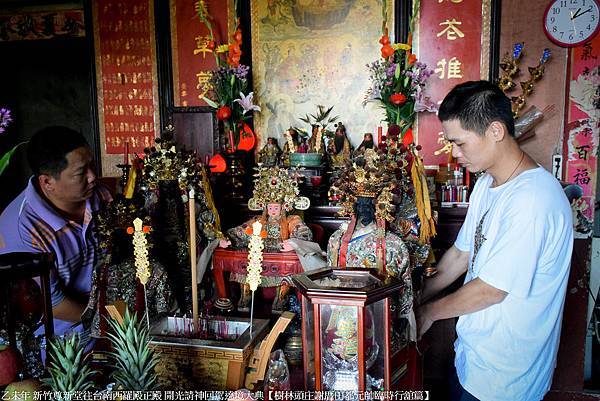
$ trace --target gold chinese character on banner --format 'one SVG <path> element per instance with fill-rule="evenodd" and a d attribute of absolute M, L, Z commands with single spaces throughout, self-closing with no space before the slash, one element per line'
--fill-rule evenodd
<path fill-rule="evenodd" d="M 201 98 L 206 95 L 211 88 L 210 80 L 211 76 L 212 75 L 210 71 L 203 71 L 196 74 L 196 75 L 198 79 L 198 84 L 196 85 L 196 89 L 200 90 L 200 95 L 199 93 L 198 98 Z"/>
<path fill-rule="evenodd" d="M 443 147 L 439 149 L 434 152 L 434 155 L 437 156 L 441 154 L 450 154 L 452 151 L 452 143 L 449 142 L 445 137 L 443 132 L 438 132 L 438 136 L 437 143 L 443 145 Z"/>
<path fill-rule="evenodd" d="M 455 4 L 461 3 L 464 0 L 448 0 L 451 2 Z M 438 0 L 438 3 L 443 3 L 444 0 Z"/>
<path fill-rule="evenodd" d="M 439 79 L 457 79 L 463 77 L 462 72 L 461 66 L 462 64 L 456 57 L 452 57 L 450 60 L 446 61 L 445 57 L 436 63 L 438 67 L 434 71 L 435 74 L 439 74 Z"/>
<path fill-rule="evenodd" d="M 208 46 L 210 41 L 210 37 L 208 36 L 198 36 L 196 37 L 195 38 L 196 44 L 196 48 L 194 49 L 193 54 L 196 55 L 202 53 L 203 58 L 206 58 L 206 53 L 212 53 L 213 51 Z"/>
<path fill-rule="evenodd" d="M 458 36 L 458 38 L 464 38 L 464 33 L 458 29 L 457 25 L 462 25 L 462 22 L 458 21 L 454 18 L 451 20 L 446 19 L 446 21 L 439 24 L 441 26 L 447 25 L 446 28 L 439 32 L 436 36 L 439 37 L 445 34 L 446 35 L 446 39 L 451 40 L 456 40 Z"/>

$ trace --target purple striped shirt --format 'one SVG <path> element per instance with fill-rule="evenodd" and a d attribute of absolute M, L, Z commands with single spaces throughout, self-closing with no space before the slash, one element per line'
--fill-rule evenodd
<path fill-rule="evenodd" d="M 54 255 L 57 266 L 51 271 L 50 280 L 52 305 L 56 306 L 70 293 L 88 294 L 91 289 L 91 279 L 94 266 L 101 258 L 97 236 L 93 227 L 92 216 L 103 204 L 112 200 L 110 193 L 102 185 L 97 185 L 92 196 L 87 200 L 83 224 L 67 219 L 59 214 L 35 189 L 32 177 L 24 191 L 10 203 L 0 216 L 0 254 L 15 252 L 50 253 Z M 55 335 L 63 335 L 74 323 L 54 319 Z"/>

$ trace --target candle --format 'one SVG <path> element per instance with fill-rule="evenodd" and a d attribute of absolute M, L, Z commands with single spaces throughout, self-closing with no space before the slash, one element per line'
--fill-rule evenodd
<path fill-rule="evenodd" d="M 129 141 L 125 142 L 123 160 L 123 164 L 126 165 L 128 164 L 129 160 L 128 153 L 129 155 Z"/>
<path fill-rule="evenodd" d="M 194 327 L 197 327 L 198 317 L 198 308 L 197 277 L 196 262 L 197 264 L 196 255 L 196 231 L 195 208 L 195 193 L 192 187 L 189 192 L 189 224 L 190 242 L 189 244 L 191 269 L 192 289 L 192 315 Z"/>
<path fill-rule="evenodd" d="M 233 152 L 235 151 L 234 146 L 234 142 L 233 131 L 231 130 L 229 130 L 229 141 L 231 152 Z"/>
<path fill-rule="evenodd" d="M 252 224 L 253 234 L 254 235 L 259 237 L 262 229 L 262 224 L 257 220 Z"/>
<path fill-rule="evenodd" d="M 470 174 L 469 170 L 465 168 L 465 184 L 468 190 L 470 186 Z"/>
<path fill-rule="evenodd" d="M 380 126 L 378 126 L 378 145 L 382 143 L 382 127 Z"/>

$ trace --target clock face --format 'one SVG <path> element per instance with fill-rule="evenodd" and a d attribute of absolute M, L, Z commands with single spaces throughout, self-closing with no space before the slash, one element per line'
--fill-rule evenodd
<path fill-rule="evenodd" d="M 571 47 L 580 45 L 591 39 L 597 32 L 599 27 L 600 11 L 598 0 L 554 0 L 549 5 L 544 15 L 544 29 L 546 34 L 552 41 L 560 46 Z"/>

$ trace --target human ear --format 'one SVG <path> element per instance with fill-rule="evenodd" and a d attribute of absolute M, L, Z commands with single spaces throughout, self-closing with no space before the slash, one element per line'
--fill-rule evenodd
<path fill-rule="evenodd" d="M 38 177 L 38 181 L 40 188 L 42 188 L 45 192 L 49 192 L 53 191 L 55 187 L 54 184 L 56 180 L 51 176 L 49 175 L 44 174 L 40 174 Z"/>
<path fill-rule="evenodd" d="M 505 128 L 503 124 L 498 121 L 493 121 L 488 128 L 488 132 L 491 136 L 494 141 L 496 142 L 500 142 L 504 139 L 505 135 Z"/>

